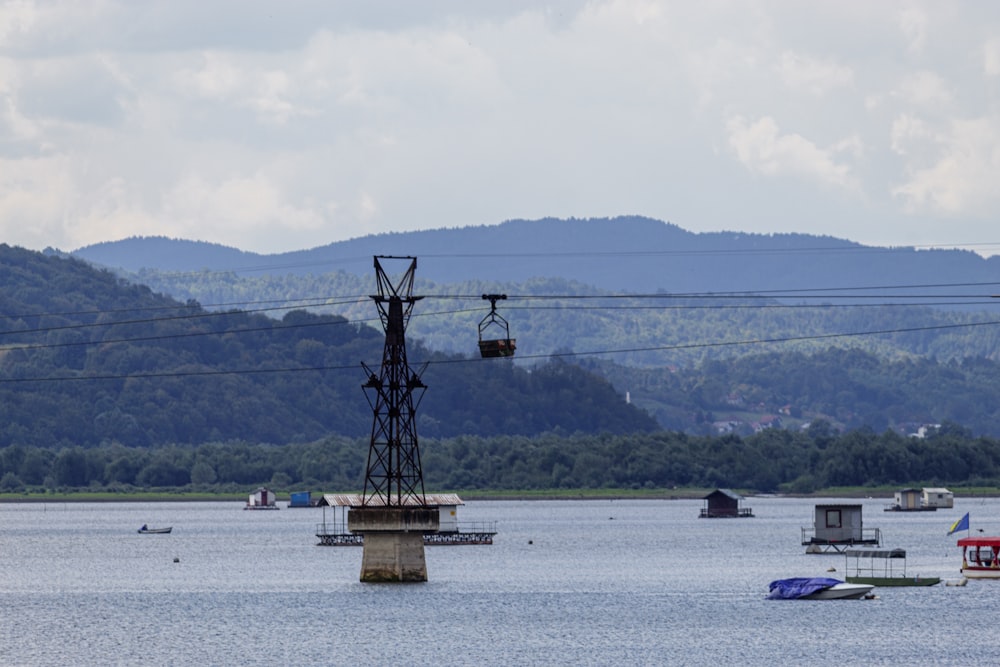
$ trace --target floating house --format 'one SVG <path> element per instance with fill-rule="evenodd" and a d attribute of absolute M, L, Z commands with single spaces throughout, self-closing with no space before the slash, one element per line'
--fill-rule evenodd
<path fill-rule="evenodd" d="M 820 553 L 832 551 L 840 552 L 847 547 L 859 545 L 881 545 L 881 534 L 878 528 L 867 529 L 863 527 L 862 504 L 816 504 L 813 528 L 802 528 L 802 544 L 807 546 L 806 553 Z"/>
<path fill-rule="evenodd" d="M 250 495 L 247 503 L 244 508 L 250 510 L 274 510 L 279 509 L 275 501 L 275 495 L 268 489 L 264 487 L 260 487 Z"/>
<path fill-rule="evenodd" d="M 886 507 L 884 511 L 935 511 L 940 508 L 953 508 L 953 493 L 945 488 L 908 488 L 895 492 L 894 502 Z"/>
<path fill-rule="evenodd" d="M 928 509 L 932 510 L 937 508 L 929 508 L 925 506 L 922 500 L 922 489 L 912 488 L 907 488 L 895 492 L 893 503 L 886 507 L 884 511 L 924 511 Z"/>
<path fill-rule="evenodd" d="M 288 505 L 289 508 L 306 508 L 315 506 L 311 497 L 311 492 L 305 491 L 307 492 L 292 492 L 290 495 L 290 499 Z"/>
<path fill-rule="evenodd" d="M 717 489 L 703 498 L 706 506 L 700 510 L 699 518 L 739 518 L 754 517 L 751 508 L 741 507 L 743 500 L 742 496 L 728 489 Z"/>
<path fill-rule="evenodd" d="M 954 504 L 954 496 L 952 492 L 946 488 L 924 488 L 922 491 L 922 501 L 923 505 L 929 508 L 953 508 Z"/>
<path fill-rule="evenodd" d="M 457 516 L 458 507 L 465 504 L 457 494 L 427 494 L 424 499 L 428 505 L 436 505 L 439 509 L 439 529 L 437 533 L 424 534 L 424 545 L 491 545 L 496 531 L 496 522 L 472 522 L 459 524 Z M 324 510 L 324 521 L 316 526 L 316 534 L 320 546 L 362 546 L 364 542 L 362 534 L 354 533 L 349 530 L 347 517 L 351 507 L 362 507 L 362 497 L 358 494 L 325 494 L 318 503 Z M 334 507 L 335 514 L 332 521 L 328 522 L 325 513 L 325 507 Z"/>

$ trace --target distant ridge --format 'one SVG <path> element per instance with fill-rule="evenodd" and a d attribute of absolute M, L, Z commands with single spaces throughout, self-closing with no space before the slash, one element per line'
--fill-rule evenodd
<path fill-rule="evenodd" d="M 139 237 L 82 247 L 71 255 L 113 269 L 137 272 L 145 268 L 168 272 L 212 270 L 248 275 L 319 274 L 341 271 L 356 275 L 370 275 L 372 255 L 408 255 L 419 257 L 421 279 L 442 283 L 471 281 L 522 282 L 535 278 L 563 278 L 610 291 L 687 293 L 864 287 L 881 286 L 1000 282 L 1000 257 L 985 259 L 970 251 L 872 247 L 832 237 L 803 234 L 753 234 L 733 231 L 693 233 L 667 222 L 636 216 L 614 218 L 511 220 L 495 225 L 381 234 L 337 242 L 311 249 L 267 255 L 247 252 L 216 244 L 154 237 Z"/>
<path fill-rule="evenodd" d="M 268 262 L 265 256 L 214 243 L 170 238 L 163 236 L 136 236 L 116 241 L 108 241 L 87 246 L 69 254 L 95 264 L 132 271 L 137 271 L 143 268 L 153 268 L 170 271 L 232 270 Z"/>

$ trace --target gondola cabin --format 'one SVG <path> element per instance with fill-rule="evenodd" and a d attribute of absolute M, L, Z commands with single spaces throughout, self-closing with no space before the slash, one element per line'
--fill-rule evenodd
<path fill-rule="evenodd" d="M 510 337 L 509 324 L 496 310 L 496 300 L 504 300 L 508 297 L 504 294 L 483 294 L 482 299 L 491 301 L 491 312 L 479 322 L 479 347 L 482 358 L 491 358 L 512 357 L 516 349 L 516 340 Z"/>

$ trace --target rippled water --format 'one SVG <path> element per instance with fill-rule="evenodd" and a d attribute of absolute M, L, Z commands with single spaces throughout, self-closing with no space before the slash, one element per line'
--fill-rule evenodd
<path fill-rule="evenodd" d="M 756 518 L 699 520 L 700 500 L 471 502 L 459 510 L 459 521 L 497 521 L 499 533 L 493 546 L 428 547 L 429 583 L 379 586 L 359 583 L 361 548 L 316 546 L 313 527 L 324 518 L 320 508 L 247 513 L 239 503 L 0 504 L 0 663 L 4 665 L 353 665 L 374 663 L 409 665 L 601 665 L 646 664 L 722 665 L 969 664 L 1000 653 L 1000 635 L 994 626 L 1000 582 L 972 581 L 965 587 L 877 589 L 878 599 L 867 601 L 767 601 L 767 582 L 788 576 L 843 576 L 842 555 L 805 555 L 799 529 L 811 525 L 815 499 L 748 498 Z M 865 500 L 865 526 L 882 528 L 885 546 L 907 548 L 910 573 L 958 580 L 959 551 L 946 529 L 968 510 L 973 528 L 1000 535 L 1000 501 L 959 499 L 952 510 L 906 514 L 881 512 L 885 501 Z M 174 525 L 172 535 L 137 535 L 137 527 Z"/>

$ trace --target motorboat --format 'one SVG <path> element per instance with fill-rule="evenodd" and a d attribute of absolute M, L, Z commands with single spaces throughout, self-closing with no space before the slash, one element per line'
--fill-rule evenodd
<path fill-rule="evenodd" d="M 964 577 L 972 579 L 1000 579 L 1000 537 L 994 536 L 985 536 L 981 537 L 969 537 L 958 539 L 957 544 L 962 550 L 962 564 L 960 572 Z"/>
<path fill-rule="evenodd" d="M 858 599 L 869 596 L 875 585 L 849 583 L 836 579 L 825 577 L 799 577 L 772 581 L 769 585 L 769 599 L 796 599 L 819 600 L 846 599 Z"/>
<path fill-rule="evenodd" d="M 855 584 L 870 584 L 876 586 L 932 586 L 941 582 L 940 577 L 928 577 L 917 575 L 908 575 L 906 569 L 906 550 L 899 548 L 891 549 L 849 549 L 845 551 L 846 567 L 845 582 Z"/>
<path fill-rule="evenodd" d="M 172 530 L 172 526 L 168 527 L 155 528 L 151 528 L 144 524 L 137 532 L 140 534 L 170 534 Z"/>
<path fill-rule="evenodd" d="M 870 594 L 874 587 L 873 585 L 848 583 L 844 582 L 818 591 L 803 598 L 804 599 L 821 600 L 844 599 L 860 599 Z"/>

